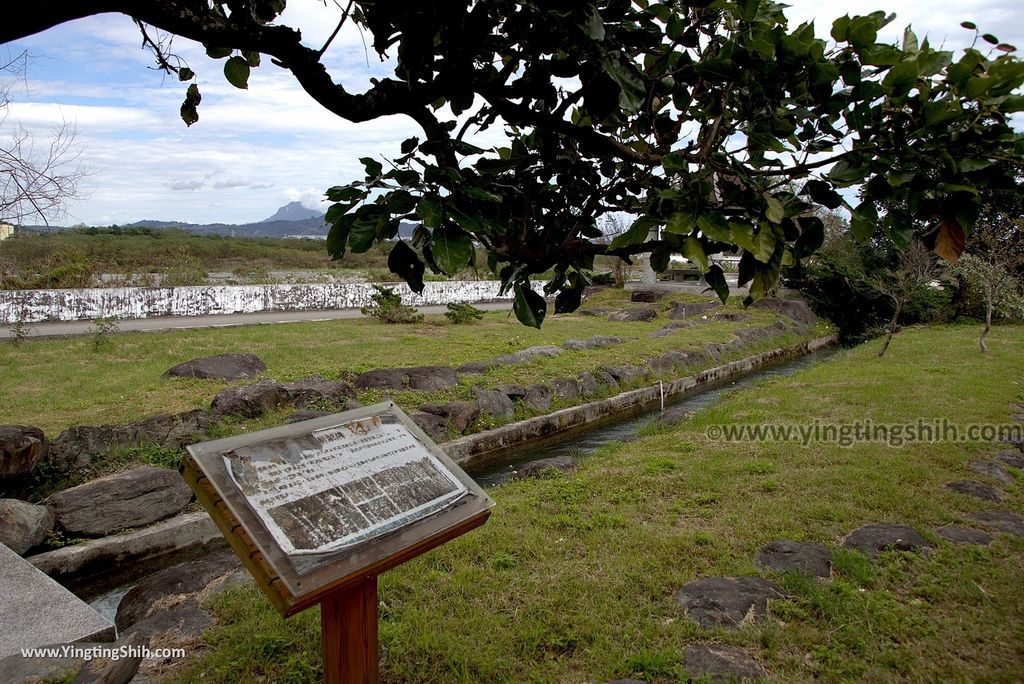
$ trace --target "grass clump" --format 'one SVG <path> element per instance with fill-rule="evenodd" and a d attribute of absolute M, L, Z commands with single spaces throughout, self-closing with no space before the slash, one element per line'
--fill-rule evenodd
<path fill-rule="evenodd" d="M 375 292 L 371 297 L 373 305 L 359 309 L 363 315 L 370 316 L 387 324 L 414 324 L 423 321 L 424 316 L 416 311 L 414 307 L 402 304 L 401 297 L 394 289 L 385 286 L 373 285 Z"/>

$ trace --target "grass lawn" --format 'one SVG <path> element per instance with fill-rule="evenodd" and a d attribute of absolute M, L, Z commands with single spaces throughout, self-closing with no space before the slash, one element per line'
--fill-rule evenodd
<path fill-rule="evenodd" d="M 983 504 L 943 488 L 947 481 L 972 477 L 965 464 L 998 448 L 982 443 L 917 443 L 895 448 L 874 442 L 853 445 L 710 442 L 705 430 L 726 423 L 874 422 L 903 424 L 946 416 L 958 425 L 1007 422 L 1013 410 L 1007 403 L 1024 399 L 1024 327 L 999 327 L 992 333 L 989 355 L 978 353 L 976 326 L 910 330 L 898 335 L 884 360 L 875 357 L 878 341 L 839 354 L 819 365 L 736 393 L 685 423 L 652 431 L 635 443 L 613 443 L 584 460 L 577 472 L 494 487 L 497 506 L 487 526 L 380 577 L 380 629 L 383 682 L 599 682 L 629 676 L 652 682 L 686 681 L 681 652 L 689 643 L 715 641 L 746 647 L 777 681 L 1020 681 L 1024 676 L 1024 540 L 999 535 L 990 547 L 954 547 L 936 538 L 931 528 L 963 520 L 963 514 L 992 507 L 1024 512 L 1018 471 L 1006 504 Z M 233 589 L 211 600 L 221 625 L 205 634 L 205 648 L 171 678 L 189 682 L 305 682 L 319 678 L 319 625 L 315 609 L 284 622 L 254 586 Z M 685 618 L 671 593 L 690 580 L 706 576 L 762 574 L 752 562 L 759 548 L 776 539 L 818 541 L 833 547 L 834 578 L 822 583 L 795 575 L 774 576 L 788 596 L 771 604 L 767 620 L 732 631 L 706 630 Z M 934 546 L 927 554 L 885 553 L 875 562 L 838 546 L 844 534 L 875 521 L 916 526 Z M 536 343 L 565 324 L 579 337 L 592 333 L 585 318 L 536 332 L 521 330 L 525 342 Z M 481 348 L 498 351 L 501 338 L 489 339 L 479 327 Z M 346 356 L 350 366 L 372 357 L 367 350 L 362 357 Z M 328 358 L 320 354 L 305 372 Z"/>
<path fill-rule="evenodd" d="M 650 323 L 612 323 L 603 316 L 550 316 L 540 331 L 521 325 L 506 312 L 488 313 L 480 323 L 455 326 L 442 316 L 429 317 L 423 324 L 387 325 L 367 319 L 163 332 L 113 334 L 97 347 L 93 337 L 28 340 L 19 345 L 0 344 L 0 383 L 6 395 L 0 423 L 37 425 L 52 437 L 70 425 L 93 425 L 133 421 L 159 413 L 207 407 L 219 390 L 236 383 L 206 380 L 170 379 L 161 376 L 168 367 L 192 358 L 229 352 L 252 352 L 268 364 L 267 377 L 286 382 L 317 374 L 334 379 L 381 367 L 428 365 L 455 366 L 536 345 L 555 344 L 600 334 L 633 338 L 630 343 L 604 349 L 562 353 L 558 358 L 539 358 L 529 363 L 500 368 L 479 376 L 464 376 L 458 388 L 435 394 L 399 393 L 393 397 L 408 408 L 427 401 L 467 398 L 474 383 L 491 387 L 500 382 L 529 383 L 573 375 L 606 364 L 638 363 L 643 359 L 673 349 L 701 349 L 706 343 L 727 341 L 740 328 L 767 324 L 776 320 L 773 313 L 752 308 L 745 321 L 715 321 L 653 339 L 646 335 L 667 323 L 663 314 Z M 587 300 L 589 306 L 626 304 L 628 293 L 612 289 Z M 797 340 L 795 335 L 767 341 L 766 348 Z M 679 296 L 657 303 L 663 311 L 687 296 Z M 365 402 L 377 401 L 384 393 L 366 392 L 359 398 Z M 262 427 L 282 416 L 271 416 L 261 423 L 243 428 Z M 739 303 L 732 303 L 725 310 L 739 310 Z"/>

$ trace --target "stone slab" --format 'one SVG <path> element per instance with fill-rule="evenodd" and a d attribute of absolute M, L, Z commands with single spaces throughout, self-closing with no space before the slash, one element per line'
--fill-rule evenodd
<path fill-rule="evenodd" d="M 19 653 L 21 648 L 42 646 L 55 643 L 85 641 L 113 641 L 115 637 L 115 626 L 87 604 L 5 546 L 0 544 L 0 581 L 6 589 L 0 593 L 0 658 Z"/>

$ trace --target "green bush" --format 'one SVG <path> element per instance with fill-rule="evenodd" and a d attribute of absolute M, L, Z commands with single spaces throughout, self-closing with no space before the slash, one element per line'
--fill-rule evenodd
<path fill-rule="evenodd" d="M 418 323 L 423 320 L 423 315 L 419 313 L 412 307 L 402 304 L 400 295 L 391 288 L 383 286 L 373 285 L 375 292 L 370 298 L 375 304 L 359 309 L 363 315 L 370 316 L 389 324 Z"/>
<path fill-rule="evenodd" d="M 485 312 L 467 303 L 449 303 L 445 315 L 453 324 L 463 324 L 470 323 L 483 318 Z"/>

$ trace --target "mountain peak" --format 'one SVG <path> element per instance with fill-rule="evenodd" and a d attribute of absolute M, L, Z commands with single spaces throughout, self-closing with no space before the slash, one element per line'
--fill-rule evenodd
<path fill-rule="evenodd" d="M 305 207 L 300 201 L 293 201 L 279 208 L 273 215 L 260 222 L 263 223 L 278 221 L 298 221 L 321 217 L 324 213 Z"/>

